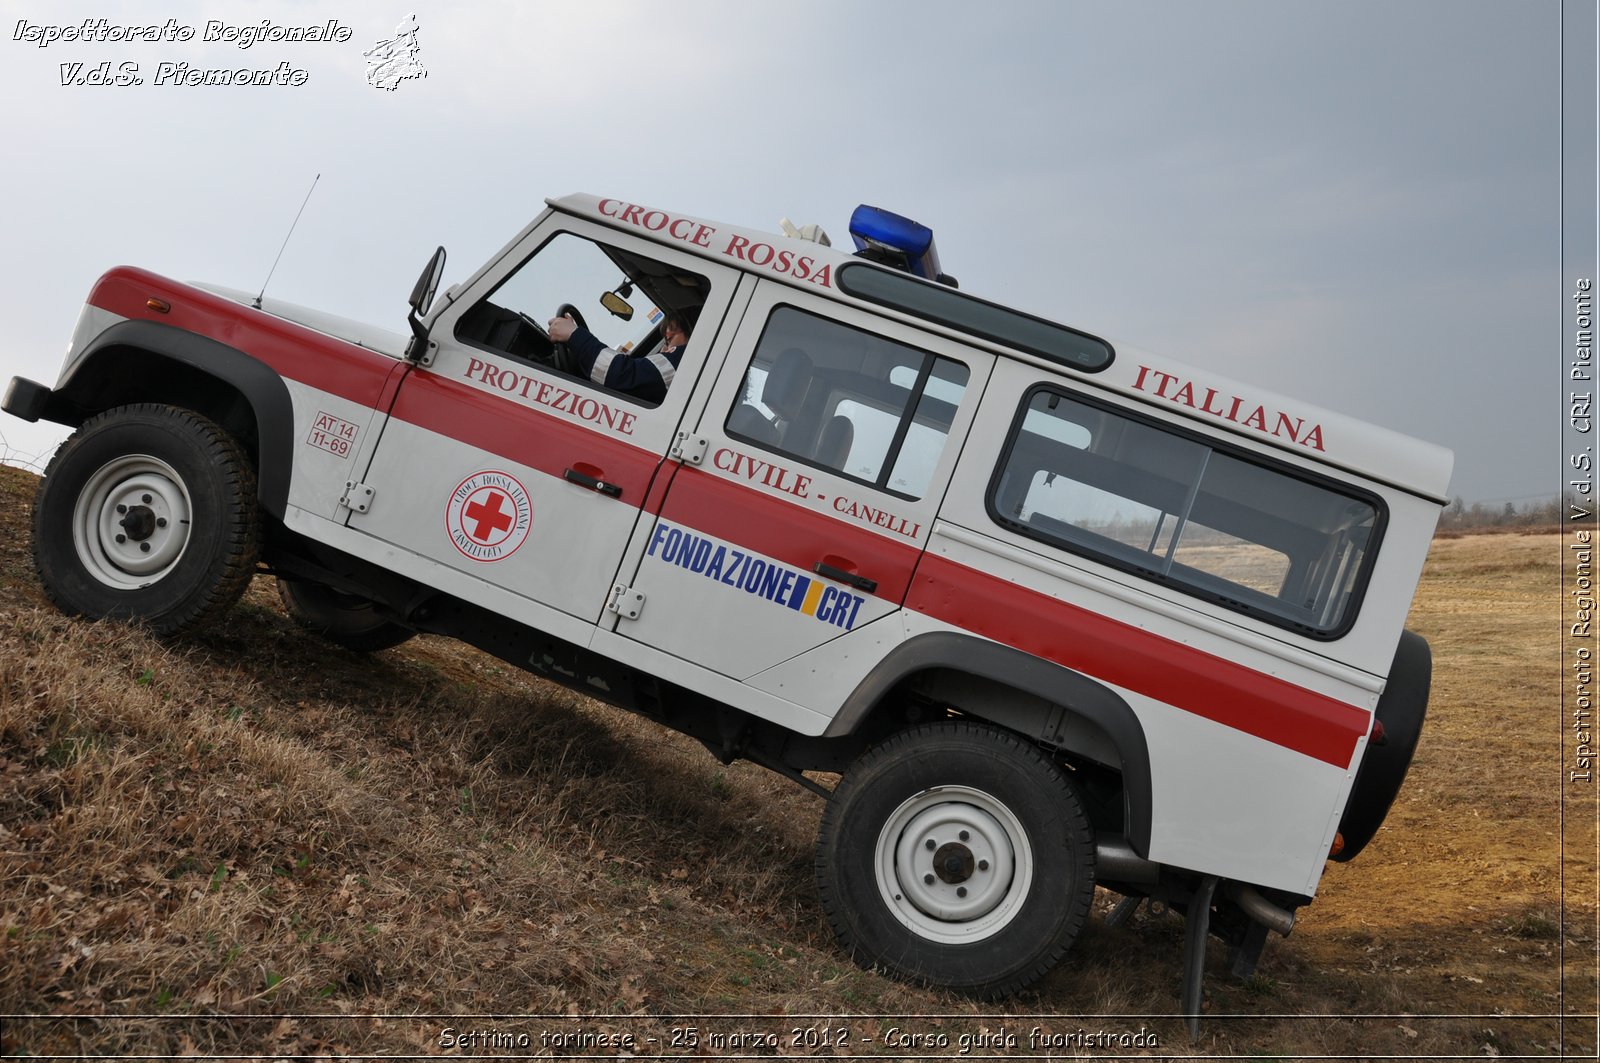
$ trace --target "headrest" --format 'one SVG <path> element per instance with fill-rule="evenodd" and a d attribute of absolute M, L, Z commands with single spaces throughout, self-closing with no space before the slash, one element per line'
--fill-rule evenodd
<path fill-rule="evenodd" d="M 803 350 L 792 347 L 784 350 L 777 359 L 765 382 L 762 399 L 765 405 L 785 421 L 792 420 L 802 409 L 813 371 L 813 362 Z"/>

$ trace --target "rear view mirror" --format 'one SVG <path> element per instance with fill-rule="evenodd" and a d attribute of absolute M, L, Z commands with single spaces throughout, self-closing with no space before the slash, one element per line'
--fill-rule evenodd
<path fill-rule="evenodd" d="M 436 249 L 413 288 L 409 300 L 411 311 L 407 319 L 413 336 L 406 349 L 406 359 L 423 364 L 431 362 L 426 327 L 419 318 L 426 314 L 433 300 L 442 276 L 446 255 L 445 249 L 441 246 Z"/>
<path fill-rule="evenodd" d="M 600 296 L 599 300 L 603 307 L 609 311 L 612 315 L 626 321 L 631 320 L 634 312 L 630 303 L 615 291 L 607 291 Z"/>
<path fill-rule="evenodd" d="M 435 295 L 441 278 L 446 256 L 445 250 L 441 245 L 436 250 L 416 282 L 409 299 L 409 304 L 417 316 L 426 315 Z"/>

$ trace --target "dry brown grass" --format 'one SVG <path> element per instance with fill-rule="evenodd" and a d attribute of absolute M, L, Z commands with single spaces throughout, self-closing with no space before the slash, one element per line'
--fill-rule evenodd
<path fill-rule="evenodd" d="M 698 745 L 550 686 L 454 643 L 428 638 L 366 660 L 319 644 L 288 624 L 263 585 L 219 629 L 188 643 L 164 644 L 126 627 L 68 621 L 45 606 L 26 555 L 26 511 L 34 477 L 0 468 L 0 1012 L 56 1017 L 4 1023 L 0 1045 L 7 1053 L 272 1054 L 436 1052 L 443 1027 L 529 1034 L 580 1029 L 578 1019 L 524 1017 L 606 1013 L 582 1029 L 665 1037 L 670 1015 L 742 1013 L 772 1018 L 698 1020 L 701 1030 L 782 1032 L 831 1014 L 861 1042 L 816 1054 L 929 1055 L 882 1047 L 889 1028 L 957 1035 L 986 1027 L 1026 1035 L 1028 1029 L 1154 1031 L 1159 1054 L 1473 1056 L 1554 1051 L 1557 1022 L 1508 1016 L 1557 1012 L 1558 954 L 1593 954 L 1593 914 L 1569 900 L 1593 895 L 1593 869 L 1571 852 L 1564 914 L 1557 851 L 1559 541 L 1549 536 L 1439 542 L 1412 619 L 1436 648 L 1435 707 L 1413 773 L 1383 832 L 1356 862 L 1334 866 L 1291 939 L 1272 943 L 1257 978 L 1237 984 L 1214 948 L 1201 1041 L 1191 1046 L 1176 1011 L 1183 924 L 1173 916 L 1144 915 L 1116 932 L 1093 923 L 1063 968 L 1006 1015 L 859 971 L 835 949 L 812 892 L 810 863 L 819 799 L 755 767 L 718 765 Z M 1592 1009 L 1593 963 L 1569 972 L 1569 1003 Z M 1567 1025 L 1567 1051 L 1593 1051 L 1592 1022 Z"/>

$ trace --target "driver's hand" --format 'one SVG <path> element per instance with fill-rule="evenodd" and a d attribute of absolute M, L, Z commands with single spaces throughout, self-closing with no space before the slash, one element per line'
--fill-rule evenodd
<path fill-rule="evenodd" d="M 548 333 L 551 340 L 556 343 L 565 343 L 570 339 L 577 327 L 573 318 L 569 315 L 563 315 L 551 319 L 548 323 Z"/>

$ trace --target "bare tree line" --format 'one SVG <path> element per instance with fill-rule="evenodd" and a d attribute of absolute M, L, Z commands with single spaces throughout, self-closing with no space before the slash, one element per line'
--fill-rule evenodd
<path fill-rule="evenodd" d="M 1578 511 L 1583 515 L 1576 519 L 1591 519 L 1596 507 L 1592 502 L 1579 496 L 1554 495 L 1542 500 L 1467 503 L 1457 495 L 1441 515 L 1439 526 L 1441 532 L 1467 533 L 1489 531 L 1560 530 Z"/>

